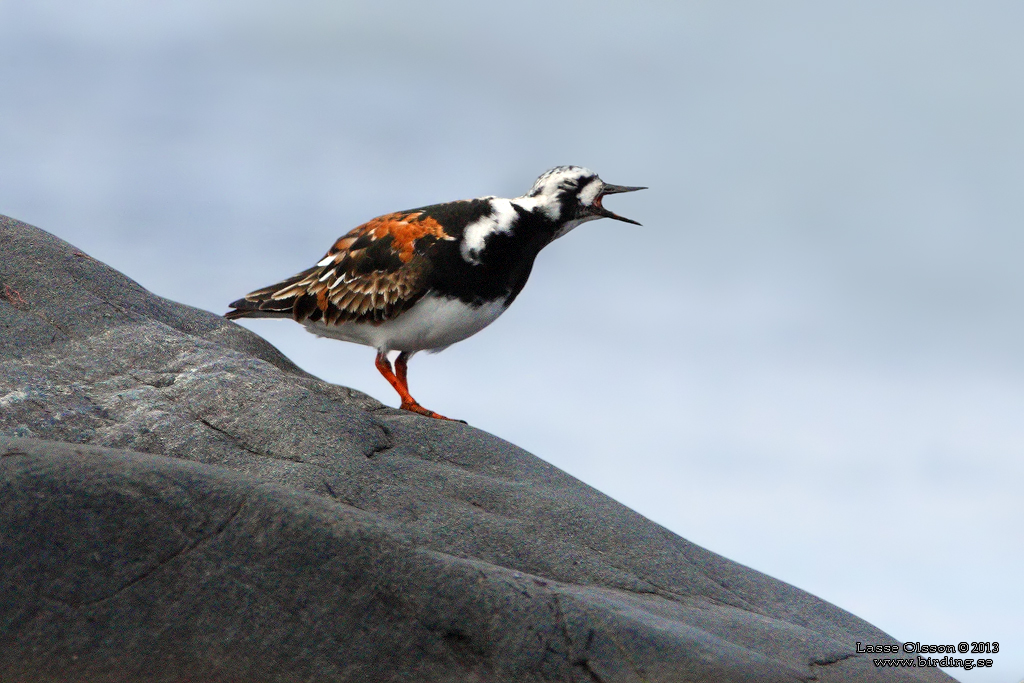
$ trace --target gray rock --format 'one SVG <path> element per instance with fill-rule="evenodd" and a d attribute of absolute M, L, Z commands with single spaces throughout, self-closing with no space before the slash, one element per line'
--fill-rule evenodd
<path fill-rule="evenodd" d="M 112 269 L 37 228 L 0 216 L 0 681 L 19 681 L 924 681 L 952 681 L 935 669 L 875 669 L 869 656 L 855 654 L 855 643 L 896 643 L 890 636 L 832 604 L 689 543 L 521 449 L 469 426 L 431 420 L 385 407 L 364 394 L 320 381 L 301 371 L 262 339 L 216 315 L 158 298 Z"/>

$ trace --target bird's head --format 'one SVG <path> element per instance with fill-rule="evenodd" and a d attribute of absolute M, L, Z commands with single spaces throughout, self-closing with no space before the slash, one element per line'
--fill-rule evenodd
<path fill-rule="evenodd" d="M 538 178 L 531 189 L 523 198 L 534 205 L 550 219 L 559 223 L 560 227 L 555 237 L 560 237 L 581 223 L 605 217 L 639 225 L 637 221 L 620 216 L 603 207 L 602 200 L 606 195 L 642 190 L 646 187 L 619 186 L 606 183 L 594 172 L 586 168 L 575 166 L 560 166 L 547 171 Z"/>

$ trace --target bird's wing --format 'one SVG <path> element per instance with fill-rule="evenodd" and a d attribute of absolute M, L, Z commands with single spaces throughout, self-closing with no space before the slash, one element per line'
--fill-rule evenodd
<path fill-rule="evenodd" d="M 291 317 L 300 323 L 321 321 L 330 325 L 348 322 L 380 323 L 393 318 L 411 306 L 424 294 L 431 271 L 430 261 L 424 254 L 431 245 L 439 241 L 456 239 L 425 211 L 418 209 L 378 217 L 354 229 L 338 240 L 316 266 L 276 284 L 255 291 L 232 303 L 227 318 L 256 317 Z"/>

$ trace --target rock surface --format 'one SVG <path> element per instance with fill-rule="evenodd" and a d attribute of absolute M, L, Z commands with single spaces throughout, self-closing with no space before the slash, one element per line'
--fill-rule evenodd
<path fill-rule="evenodd" d="M 262 339 L 218 316 L 159 298 L 112 269 L 37 228 L 0 216 L 0 681 L 688 681 L 950 681 L 935 669 L 875 669 L 869 655 L 855 655 L 855 643 L 897 642 L 866 622 L 818 598 L 693 545 L 506 441 L 461 424 L 439 422 L 391 409 L 360 393 L 321 381 L 301 371 Z"/>

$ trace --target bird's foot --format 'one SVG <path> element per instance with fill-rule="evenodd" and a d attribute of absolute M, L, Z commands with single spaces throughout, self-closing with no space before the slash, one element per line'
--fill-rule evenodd
<path fill-rule="evenodd" d="M 465 421 L 452 419 L 425 408 L 416 402 L 403 402 L 400 407 L 401 409 L 436 419 L 458 422 L 465 424 L 467 424 Z"/>

